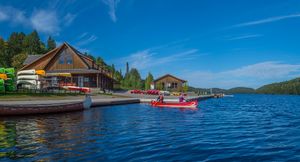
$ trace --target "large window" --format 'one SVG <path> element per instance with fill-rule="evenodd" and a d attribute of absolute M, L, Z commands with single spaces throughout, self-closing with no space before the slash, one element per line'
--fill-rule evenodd
<path fill-rule="evenodd" d="M 61 52 L 58 62 L 59 60 L 59 64 L 73 64 L 73 59 L 71 54 L 70 54 L 66 49 Z"/>

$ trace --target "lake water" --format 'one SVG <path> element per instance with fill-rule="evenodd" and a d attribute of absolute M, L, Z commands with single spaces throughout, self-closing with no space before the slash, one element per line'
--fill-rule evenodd
<path fill-rule="evenodd" d="M 211 99 L 201 102 L 198 110 L 173 109 L 169 108 L 153 108 L 145 104 L 136 104 L 97 108 L 81 112 L 76 112 L 64 114 L 45 115 L 21 117 L 0 118 L 0 161 L 19 160 L 25 161 L 40 160 L 62 161 L 66 160 L 73 161 L 80 161 L 84 160 L 95 161 L 172 161 L 180 160 L 193 161 L 300 161 L 300 96 L 244 95 L 237 95 L 233 98 Z"/>

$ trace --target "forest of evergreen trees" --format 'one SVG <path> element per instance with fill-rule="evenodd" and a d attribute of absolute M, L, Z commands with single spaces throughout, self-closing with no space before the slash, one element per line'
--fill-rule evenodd
<path fill-rule="evenodd" d="M 56 42 L 49 36 L 47 41 L 46 43 L 47 45 L 41 41 L 37 31 L 34 30 L 34 31 L 27 35 L 22 32 L 14 32 L 9 36 L 8 40 L 4 40 L 4 39 L 0 37 L 0 67 L 13 67 L 17 69 L 21 68 L 24 61 L 27 57 L 30 53 L 30 55 L 34 55 L 43 54 L 55 48 L 56 46 Z"/>
<path fill-rule="evenodd" d="M 288 81 L 276 83 L 266 85 L 261 87 L 256 90 L 257 93 L 266 94 L 287 94 L 296 95 L 300 95 L 300 78 L 296 78 Z"/>

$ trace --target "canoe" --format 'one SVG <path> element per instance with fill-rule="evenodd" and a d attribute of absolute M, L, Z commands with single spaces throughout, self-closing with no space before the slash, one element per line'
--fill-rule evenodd
<path fill-rule="evenodd" d="M 33 85 L 37 85 L 37 81 L 35 80 L 18 80 L 17 83 L 17 85 L 22 84 L 28 84 Z"/>
<path fill-rule="evenodd" d="M 39 80 L 39 75 L 20 75 L 16 78 L 19 80 Z"/>
<path fill-rule="evenodd" d="M 7 80 L 7 78 L 8 78 L 6 74 L 0 74 L 0 79 Z"/>
<path fill-rule="evenodd" d="M 83 110 L 88 109 L 90 108 L 92 103 L 91 98 L 88 94 L 84 100 L 85 101 L 63 103 L 47 104 L 22 104 L 18 105 L 14 104 L 0 104 L 0 116 L 15 115 L 26 115 L 39 114 L 58 113 L 64 112 L 79 111 Z"/>
<path fill-rule="evenodd" d="M 8 73 L 15 74 L 15 69 L 13 68 L 5 68 L 5 73 L 7 74 Z"/>
<path fill-rule="evenodd" d="M 46 74 L 47 73 L 43 70 L 36 70 L 36 73 L 34 74 L 45 76 Z"/>
<path fill-rule="evenodd" d="M 167 102 L 162 103 L 155 101 L 151 101 L 151 106 L 158 107 L 162 107 L 177 108 L 197 108 L 198 104 L 198 101 L 193 101 L 178 103 L 180 102 L 174 103 L 165 103 Z"/>
<path fill-rule="evenodd" d="M 20 71 L 16 74 L 19 75 L 35 75 L 36 73 L 36 71 L 34 70 L 24 70 Z"/>
<path fill-rule="evenodd" d="M 82 87 L 72 86 L 63 86 L 63 88 L 71 91 L 79 91 L 85 93 L 90 93 L 91 91 L 91 89 L 86 87 Z"/>

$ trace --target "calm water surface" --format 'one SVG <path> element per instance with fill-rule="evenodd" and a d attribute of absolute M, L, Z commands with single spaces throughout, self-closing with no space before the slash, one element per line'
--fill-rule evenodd
<path fill-rule="evenodd" d="M 62 161 L 66 160 L 73 161 L 80 161 L 84 160 L 97 161 L 173 161 L 177 160 L 196 161 L 300 161 L 300 96 L 241 95 L 237 95 L 232 98 L 212 99 L 201 102 L 198 110 L 191 110 L 162 108 L 153 108 L 145 104 L 126 105 L 92 109 L 87 111 L 64 114 L 47 115 L 7 118 L 0 118 L 0 161 L 20 160 L 24 161 L 41 160 Z"/>

